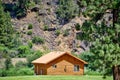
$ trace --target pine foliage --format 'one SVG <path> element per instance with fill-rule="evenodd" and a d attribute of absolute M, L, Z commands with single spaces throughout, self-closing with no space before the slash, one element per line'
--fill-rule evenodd
<path fill-rule="evenodd" d="M 12 26 L 10 18 L 9 13 L 5 13 L 3 9 L 1 1 L 0 2 L 0 44 L 4 46 L 8 46 L 6 47 L 11 48 L 13 47 L 12 42 L 13 44 L 13 34 L 14 30 Z"/>
<path fill-rule="evenodd" d="M 92 70 L 96 70 L 101 72 L 105 75 L 104 76 L 112 73 L 112 67 L 115 65 L 120 65 L 120 37 L 120 23 L 119 25 L 120 19 L 120 15 L 119 15 L 116 17 L 113 11 L 116 10 L 120 11 L 120 6 L 117 5 L 120 3 L 120 1 L 118 0 L 108 0 L 110 1 L 102 0 L 80 0 L 80 2 L 79 6 L 83 7 L 81 8 L 85 8 L 87 9 L 83 12 L 82 13 L 83 15 L 91 17 L 90 18 L 90 20 L 85 21 L 81 28 L 80 28 L 82 32 L 82 36 L 80 36 L 81 40 L 85 40 L 90 42 L 90 51 L 89 55 L 87 54 L 83 54 L 85 59 L 89 62 L 90 66 L 89 66 Z M 101 20 L 106 12 L 108 10 L 110 10 L 111 14 L 113 14 L 113 25 L 107 26 L 107 25 L 104 20 L 105 19 Z M 100 19 L 102 23 L 98 24 L 97 23 Z"/>

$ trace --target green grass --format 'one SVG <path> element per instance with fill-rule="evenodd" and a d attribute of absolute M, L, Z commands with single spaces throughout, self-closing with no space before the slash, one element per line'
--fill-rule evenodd
<path fill-rule="evenodd" d="M 70 76 L 63 76 L 59 75 L 58 77 L 58 75 L 54 76 L 48 75 L 44 76 L 46 75 L 42 76 L 38 76 L 34 75 L 36 76 L 21 76 L 7 77 L 0 77 L 0 80 L 112 80 L 112 77 L 108 77 L 105 79 L 102 78 L 102 76 L 87 76 L 89 75 L 81 76 L 76 76 L 70 75 L 72 76 L 68 75 Z"/>

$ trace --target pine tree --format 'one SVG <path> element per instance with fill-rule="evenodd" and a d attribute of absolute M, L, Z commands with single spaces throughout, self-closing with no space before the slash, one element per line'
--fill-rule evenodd
<path fill-rule="evenodd" d="M 16 14 L 17 12 L 17 17 L 18 19 L 26 16 L 27 14 L 27 10 L 29 6 L 28 6 L 31 0 L 18 0 L 17 3 L 17 9 L 18 7 Z"/>
<path fill-rule="evenodd" d="M 119 80 L 120 78 L 118 65 L 120 65 L 120 37 L 120 26 L 119 21 L 120 23 L 120 17 L 118 12 L 120 11 L 120 5 L 119 7 L 120 1 L 118 0 L 85 0 L 79 0 L 79 7 L 84 8 L 86 8 L 84 12 L 81 13 L 85 16 L 89 16 L 90 18 L 90 20 L 86 21 L 85 22 L 81 28 L 82 33 L 81 40 L 86 40 L 90 42 L 91 43 L 90 50 L 91 54 L 86 56 L 91 59 L 88 60 L 92 62 L 89 64 L 93 64 L 89 67 L 91 67 L 95 69 L 99 69 L 97 70 L 102 71 L 104 76 L 108 75 L 111 71 L 112 73 L 112 67 L 113 69 L 113 73 L 116 67 L 117 69 L 113 75 L 114 75 L 114 80 Z M 113 15 L 113 25 L 109 26 L 108 27 L 103 19 L 101 22 L 101 24 L 97 24 L 98 20 L 101 20 L 106 12 L 107 10 L 111 10 L 111 12 Z"/>
<path fill-rule="evenodd" d="M 5 13 L 3 9 L 1 1 L 0 2 L 0 44 L 4 46 L 7 46 L 8 48 L 12 48 L 13 44 L 12 46 L 13 32 L 14 32 L 11 22 L 10 18 L 9 13 Z"/>
<path fill-rule="evenodd" d="M 74 17 L 78 15 L 79 11 L 78 9 L 78 5 L 76 4 L 74 0 L 59 0 L 59 5 L 57 10 L 57 14 L 58 18 L 60 21 L 60 22 L 64 24 L 64 23 L 68 21 Z"/>

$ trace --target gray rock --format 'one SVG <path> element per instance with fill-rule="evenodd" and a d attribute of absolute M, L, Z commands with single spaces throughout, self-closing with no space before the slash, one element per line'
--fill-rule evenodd
<path fill-rule="evenodd" d="M 38 14 L 41 16 L 45 16 L 46 14 L 46 10 L 39 10 Z"/>

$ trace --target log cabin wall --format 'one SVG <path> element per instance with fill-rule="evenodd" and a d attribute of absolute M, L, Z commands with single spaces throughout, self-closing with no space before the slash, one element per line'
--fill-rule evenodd
<path fill-rule="evenodd" d="M 47 71 L 46 66 L 45 64 L 34 64 L 35 67 L 34 68 L 35 74 L 38 75 L 46 75 L 47 73 L 46 69 Z"/>
<path fill-rule="evenodd" d="M 50 62 L 46 65 L 47 73 L 49 75 L 83 75 L 84 73 L 84 64 L 85 63 L 81 62 L 75 58 L 70 56 L 66 54 Z M 79 71 L 74 71 L 74 65 L 79 65 Z"/>

